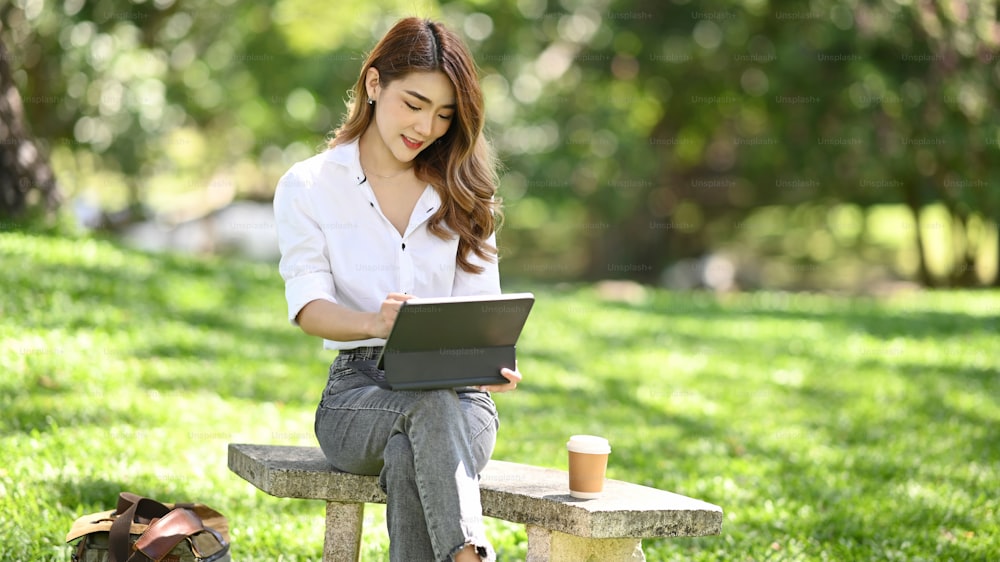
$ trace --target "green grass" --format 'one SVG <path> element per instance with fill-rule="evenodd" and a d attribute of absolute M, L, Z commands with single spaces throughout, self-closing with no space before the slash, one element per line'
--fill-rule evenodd
<path fill-rule="evenodd" d="M 495 458 L 565 469 L 564 439 L 572 433 L 600 433 L 613 442 L 609 476 L 666 489 L 718 504 L 725 510 L 723 534 L 715 537 L 645 541 L 648 560 L 994 560 L 1000 557 L 1000 333 L 1000 294 L 993 292 L 904 293 L 886 300 L 800 294 L 762 293 L 719 296 L 652 291 L 638 304 L 607 301 L 595 287 L 543 287 L 511 283 L 506 290 L 533 290 L 539 298 L 519 349 L 524 382 L 516 393 L 496 397 L 503 422 Z M 322 549 L 323 503 L 271 498 L 227 471 L 226 444 L 232 442 L 313 445 L 312 416 L 332 355 L 286 323 L 282 285 L 274 265 L 137 253 L 107 242 L 5 232 L 0 241 L 0 561 L 69 560 L 62 538 L 77 515 L 110 508 L 121 489 L 169 501 L 203 500 L 231 519 L 235 560 L 318 560 Z M 524 558 L 525 532 L 519 526 L 491 520 L 489 531 L 505 561 Z M 364 559 L 384 560 L 387 544 L 381 507 L 368 506 Z"/>

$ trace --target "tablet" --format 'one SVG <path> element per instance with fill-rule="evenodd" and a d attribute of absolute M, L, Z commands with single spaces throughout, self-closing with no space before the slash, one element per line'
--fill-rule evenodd
<path fill-rule="evenodd" d="M 379 359 L 378 368 L 384 370 L 385 386 L 395 390 L 414 390 L 464 387 L 508 383 L 499 371 L 503 368 L 515 369 L 516 344 L 534 302 L 533 293 L 509 293 L 511 294 L 463 297 L 413 298 L 403 303 Z"/>

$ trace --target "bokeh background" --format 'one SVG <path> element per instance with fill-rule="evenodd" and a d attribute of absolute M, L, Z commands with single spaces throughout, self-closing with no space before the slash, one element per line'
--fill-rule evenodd
<path fill-rule="evenodd" d="M 525 384 L 496 398 L 503 423 L 494 458 L 565 470 L 565 437 L 576 432 L 607 435 L 614 449 L 608 476 L 681 493 L 724 507 L 721 536 L 643 541 L 648 560 L 1000 560 L 1000 290 L 1000 30 L 997 3 L 983 0 L 704 1 L 658 0 L 333 0 L 0 0 L 0 560 L 68 562 L 65 534 L 76 517 L 107 509 L 124 489 L 167 501 L 204 501 L 230 516 L 235 560 L 310 562 L 322 551 L 324 503 L 271 498 L 228 472 L 225 449 L 234 442 L 314 446 L 313 416 L 332 356 L 286 322 L 271 202 L 276 181 L 293 163 L 316 153 L 339 122 L 366 51 L 401 16 L 438 18 L 466 38 L 477 58 L 486 96 L 489 135 L 502 155 L 506 219 L 499 236 L 505 291 L 530 290 L 539 296 L 517 351 Z M 527 538 L 523 526 L 488 519 L 488 533 L 504 560 L 524 560 Z M 362 560 L 388 559 L 383 507 L 367 505 Z"/>
<path fill-rule="evenodd" d="M 338 122 L 366 51 L 400 17 L 413 14 L 440 19 L 464 36 L 477 58 L 488 105 L 488 132 L 506 164 L 500 190 L 508 215 L 500 237 L 504 278 L 551 280 L 628 279 L 675 288 L 748 289 L 812 289 L 878 293 L 904 286 L 998 286 L 1000 194 L 1000 30 L 996 3 L 988 0 L 748 2 L 549 0 L 402 1 L 82 0 L 13 0 L 0 6 L 4 90 L 0 219 L 7 230 L 29 217 L 104 231 L 142 248 L 242 254 L 273 261 L 277 253 L 269 205 L 277 179 L 291 164 L 317 152 Z"/>

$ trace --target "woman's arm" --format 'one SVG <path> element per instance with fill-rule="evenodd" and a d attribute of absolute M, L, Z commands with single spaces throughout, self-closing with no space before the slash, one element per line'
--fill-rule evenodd
<path fill-rule="evenodd" d="M 302 308 L 295 320 L 305 333 L 330 340 L 348 341 L 387 337 L 395 320 L 402 303 L 413 296 L 399 293 L 390 293 L 382 303 L 378 312 L 371 313 L 359 312 L 330 301 L 319 299 L 311 301 Z"/>
<path fill-rule="evenodd" d="M 456 266 L 455 276 L 453 281 L 452 296 L 465 296 L 499 294 L 501 293 L 498 261 L 496 253 L 492 254 L 486 259 L 480 258 L 473 253 L 468 256 L 470 262 L 483 268 L 483 272 L 477 273 L 467 272 Z M 488 239 L 486 243 L 496 248 L 496 235 L 492 234 Z"/>

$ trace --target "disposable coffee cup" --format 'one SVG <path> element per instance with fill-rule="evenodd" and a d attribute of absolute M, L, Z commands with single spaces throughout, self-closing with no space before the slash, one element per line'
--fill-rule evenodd
<path fill-rule="evenodd" d="M 569 463 L 569 488 L 571 497 L 586 499 L 592 499 L 600 497 L 603 489 L 608 459 L 611 449 L 608 440 L 599 436 L 587 435 L 572 435 L 567 443 L 567 447 Z"/>

